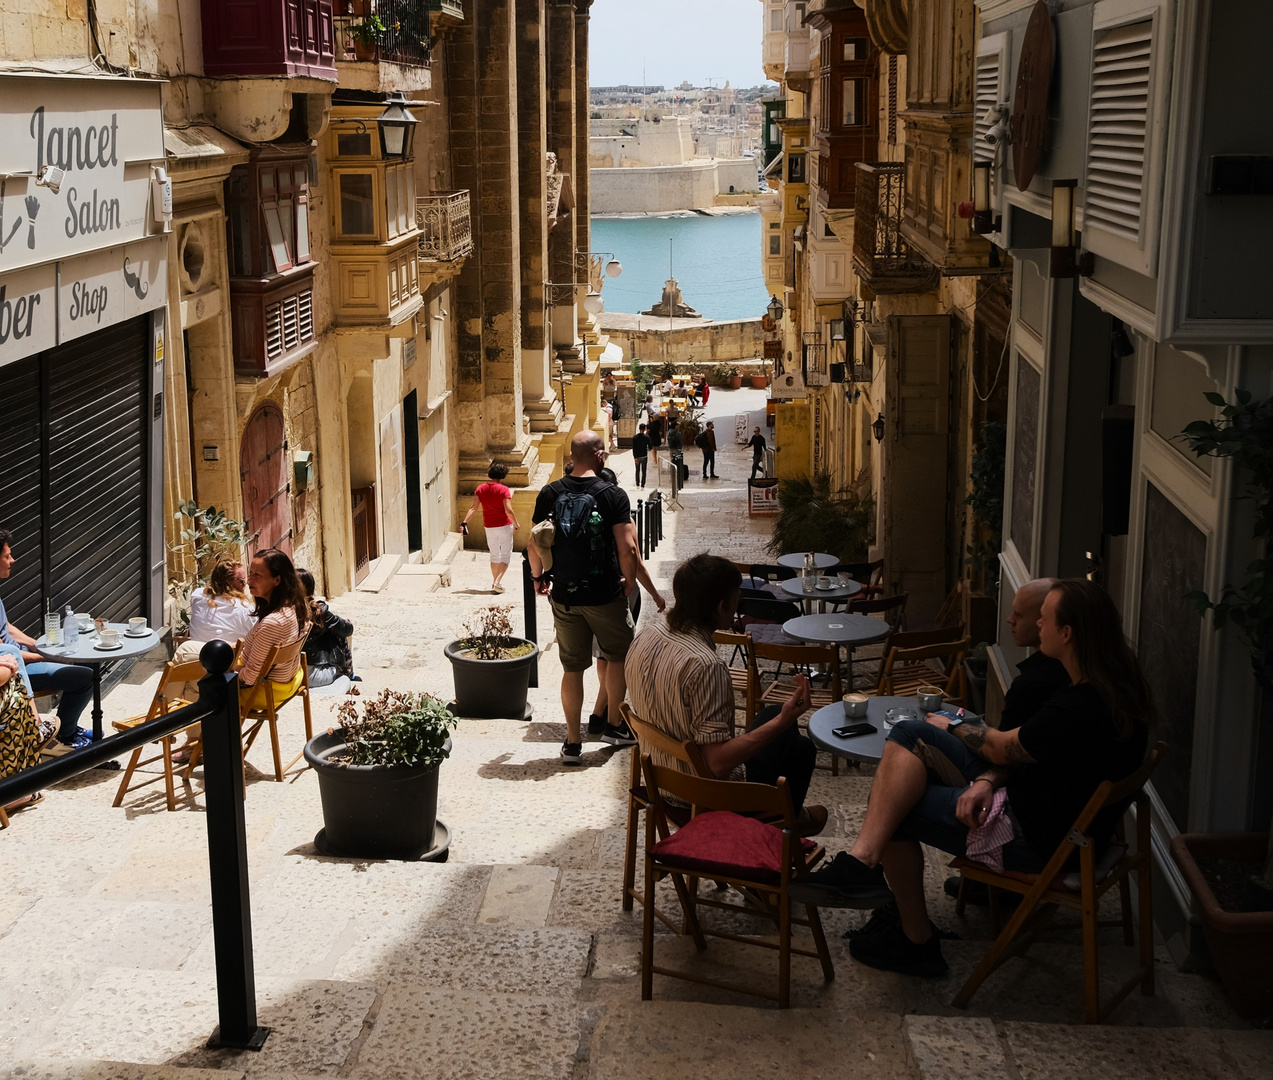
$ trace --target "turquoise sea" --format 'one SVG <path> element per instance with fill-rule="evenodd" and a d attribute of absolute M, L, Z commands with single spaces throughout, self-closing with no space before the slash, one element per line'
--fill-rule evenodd
<path fill-rule="evenodd" d="M 618 218 L 591 218 L 592 248 L 594 252 L 613 252 L 624 266 L 621 277 L 606 279 L 602 294 L 607 311 L 637 313 L 649 308 L 660 299 L 669 268 L 669 239 L 672 243 L 672 270 L 682 290 L 684 302 L 708 319 L 721 320 L 761 317 L 768 303 L 761 266 L 761 218 L 759 213 L 716 217 Z"/>

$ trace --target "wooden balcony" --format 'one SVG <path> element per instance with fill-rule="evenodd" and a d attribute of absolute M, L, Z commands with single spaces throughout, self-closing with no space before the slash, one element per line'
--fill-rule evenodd
<path fill-rule="evenodd" d="M 858 162 L 853 257 L 856 271 L 866 286 L 877 294 L 927 291 L 937 282 L 936 269 L 913 254 L 901 232 L 906 168 L 903 163 L 891 162 L 872 163 Z"/>
<path fill-rule="evenodd" d="M 422 304 L 415 235 L 414 231 L 401 239 L 385 244 L 331 245 L 331 259 L 335 323 L 343 327 L 359 326 L 386 329 L 404 323 L 418 312 Z"/>
<path fill-rule="evenodd" d="M 313 350 L 316 345 L 313 314 L 313 280 L 315 263 L 308 263 L 283 273 L 260 278 L 230 277 L 231 314 L 234 346 L 235 371 L 237 375 L 260 378 L 275 375 Z"/>
<path fill-rule="evenodd" d="M 976 274 L 991 269 L 992 246 L 985 238 L 972 232 L 969 221 L 958 216 L 958 204 L 968 198 L 971 191 L 971 168 L 972 112 L 958 113 L 908 107 L 905 116 L 907 135 L 905 150 L 906 189 L 901 228 L 911 249 L 947 275 Z"/>
<path fill-rule="evenodd" d="M 273 76 L 283 78 L 303 76 L 336 81 L 333 0 L 204 0 L 201 4 L 202 41 L 204 74 L 212 78 L 227 78 Z"/>
<path fill-rule="evenodd" d="M 439 17 L 452 20 L 457 23 L 462 23 L 465 17 L 462 0 L 429 0 L 429 9 L 435 19 Z"/>
<path fill-rule="evenodd" d="M 456 263 L 471 253 L 473 246 L 470 211 L 470 194 L 467 189 L 450 192 L 436 192 L 416 199 L 416 225 L 419 231 L 418 256 L 421 264 Z"/>

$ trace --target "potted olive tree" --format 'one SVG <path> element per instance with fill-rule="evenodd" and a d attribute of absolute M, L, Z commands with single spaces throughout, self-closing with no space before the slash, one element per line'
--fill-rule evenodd
<path fill-rule="evenodd" d="M 322 854 L 356 858 L 445 859 L 450 832 L 436 820 L 439 768 L 451 751 L 450 731 L 457 722 L 444 702 L 428 694 L 383 690 L 378 697 L 364 701 L 360 715 L 356 702 L 346 699 L 337 710 L 342 726 L 313 737 L 303 752 L 318 778 L 325 827 L 315 838 L 315 845 Z"/>
<path fill-rule="evenodd" d="M 530 674 L 539 652 L 535 643 L 514 635 L 511 617 L 512 605 L 492 605 L 478 610 L 474 619 L 462 624 L 463 636 L 445 646 L 445 654 L 452 665 L 456 697 L 450 708 L 458 716 L 473 718 L 529 719 L 533 709 L 526 703 Z"/>
<path fill-rule="evenodd" d="M 1171 853 L 1193 893 L 1215 969 L 1238 1013 L 1250 1016 L 1273 1013 L 1273 828 L 1268 832 L 1180 834 L 1172 842 Z M 1232 405 L 1213 392 L 1206 398 L 1221 410 L 1218 419 L 1197 421 L 1186 426 L 1182 436 L 1198 456 L 1229 457 L 1246 474 L 1246 496 L 1255 504 L 1255 534 L 1262 548 L 1261 557 L 1247 565 L 1245 583 L 1225 585 L 1218 600 L 1199 592 L 1188 595 L 1201 613 L 1212 612 L 1214 628 L 1232 625 L 1248 648 L 1265 720 L 1273 719 L 1273 563 L 1267 541 L 1273 533 L 1273 399 L 1253 400 L 1250 392 L 1239 389 Z"/>

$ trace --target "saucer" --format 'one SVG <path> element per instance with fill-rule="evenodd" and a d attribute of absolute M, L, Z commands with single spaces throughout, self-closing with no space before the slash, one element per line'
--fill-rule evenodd
<path fill-rule="evenodd" d="M 114 645 L 106 645 L 98 642 L 93 645 L 94 650 L 103 651 L 115 651 L 123 648 L 123 642 L 118 642 Z"/>
<path fill-rule="evenodd" d="M 815 586 L 815 591 L 833 591 L 841 587 L 834 584 L 825 586 L 819 585 Z"/>
<path fill-rule="evenodd" d="M 123 632 L 123 636 L 134 638 L 138 638 L 148 636 L 152 631 L 148 627 L 139 633 L 135 633 L 129 630 Z"/>

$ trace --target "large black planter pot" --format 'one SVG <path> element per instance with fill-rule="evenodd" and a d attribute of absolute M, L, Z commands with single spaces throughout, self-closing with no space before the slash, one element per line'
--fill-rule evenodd
<path fill-rule="evenodd" d="M 531 652 L 524 656 L 506 660 L 478 660 L 461 656 L 462 644 L 455 640 L 444 647 L 445 654 L 452 664 L 456 700 L 450 707 L 454 714 L 461 717 L 491 719 L 529 719 L 533 709 L 526 704 L 530 674 L 540 652 L 534 645 Z M 525 639 L 513 639 L 515 643 L 522 643 Z"/>
<path fill-rule="evenodd" d="M 304 756 L 318 776 L 325 828 L 316 843 L 323 853 L 343 857 L 411 859 L 445 856 L 445 850 L 434 853 L 439 846 L 438 832 L 447 832 L 436 820 L 439 766 L 360 766 L 331 763 L 327 757 L 345 747 L 345 737 L 342 728 L 315 736 L 305 745 Z"/>

